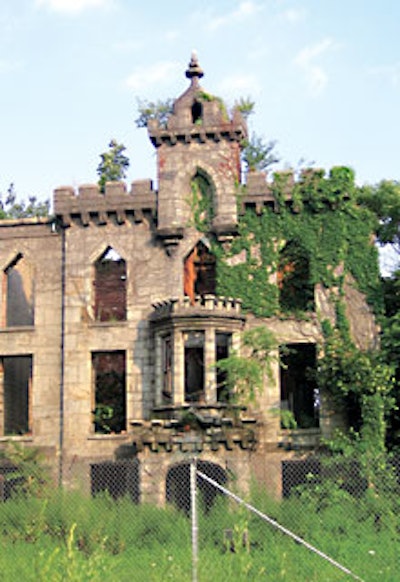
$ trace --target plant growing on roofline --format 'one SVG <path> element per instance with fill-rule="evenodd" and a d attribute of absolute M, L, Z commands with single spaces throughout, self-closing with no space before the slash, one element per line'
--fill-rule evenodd
<path fill-rule="evenodd" d="M 109 144 L 109 150 L 100 155 L 101 161 L 97 168 L 97 174 L 99 175 L 99 179 L 98 183 L 101 191 L 104 194 L 106 182 L 118 181 L 124 179 L 126 176 L 126 171 L 130 164 L 128 157 L 123 152 L 127 149 L 123 144 L 119 144 L 115 139 L 112 139 Z"/>

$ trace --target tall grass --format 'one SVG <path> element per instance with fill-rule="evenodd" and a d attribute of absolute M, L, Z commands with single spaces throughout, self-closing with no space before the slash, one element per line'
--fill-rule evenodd
<path fill-rule="evenodd" d="M 73 492 L 56 491 L 43 498 L 16 498 L 0 505 L 0 581 L 13 582 L 17 578 L 28 582 L 89 581 L 116 582 L 176 580 L 182 581 L 191 580 L 191 523 L 187 516 L 171 507 L 160 508 L 147 505 L 135 505 L 128 498 L 115 501 L 105 494 L 92 499 Z M 332 503 L 317 503 L 316 497 L 300 497 L 278 502 L 272 501 L 263 492 L 254 491 L 250 500 L 253 505 L 347 567 L 367 582 L 394 582 L 398 580 L 399 562 L 398 550 L 399 528 L 396 506 L 391 501 L 391 509 L 368 498 L 355 500 L 345 495 Z M 282 534 L 243 507 L 225 499 L 220 499 L 210 512 L 201 511 L 199 517 L 199 581 L 203 582 L 264 580 L 281 581 L 343 581 L 352 579 L 328 563 Z"/>

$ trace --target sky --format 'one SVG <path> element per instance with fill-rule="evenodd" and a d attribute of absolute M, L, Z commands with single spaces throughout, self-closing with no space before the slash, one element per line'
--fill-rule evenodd
<path fill-rule="evenodd" d="M 12 181 L 19 197 L 51 198 L 55 187 L 96 182 L 100 154 L 107 150 L 111 138 L 124 144 L 130 161 L 127 181 L 150 178 L 156 181 L 155 155 L 145 129 L 136 129 L 137 99 L 154 100 L 179 97 L 188 87 L 185 71 L 194 49 L 205 74 L 200 83 L 205 90 L 223 98 L 230 108 L 241 96 L 255 101 L 255 112 L 249 120 L 250 129 L 266 141 L 277 140 L 276 150 L 282 160 L 277 168 L 298 167 L 300 162 L 329 170 L 334 165 L 347 165 L 355 169 L 357 182 L 374 184 L 383 179 L 400 180 L 400 2 L 393 0 L 156 0 L 149 2 L 129 0 L 1 0 L 0 5 L 0 192 L 4 192 Z"/>

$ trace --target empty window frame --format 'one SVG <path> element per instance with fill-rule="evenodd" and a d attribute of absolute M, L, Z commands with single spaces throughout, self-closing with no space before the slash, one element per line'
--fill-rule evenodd
<path fill-rule="evenodd" d="M 94 281 L 95 293 L 94 310 L 95 320 L 103 322 L 122 321 L 126 320 L 127 311 L 126 308 L 126 263 L 113 248 L 109 247 L 94 264 Z"/>
<path fill-rule="evenodd" d="M 205 378 L 204 367 L 204 345 L 205 335 L 203 331 L 191 331 L 184 334 L 184 372 L 185 402 L 201 402 L 204 398 L 204 382 Z"/>
<path fill-rule="evenodd" d="M 281 409 L 285 415 L 289 411 L 298 428 L 315 428 L 319 426 L 319 420 L 320 398 L 316 380 L 317 353 L 315 344 L 305 343 L 295 343 L 293 344 L 288 344 L 280 350 L 281 366 L 280 371 L 281 393 Z"/>
<path fill-rule="evenodd" d="M 108 352 L 102 351 L 92 353 L 92 362 L 94 389 L 94 432 L 103 434 L 120 433 L 126 430 L 126 355 L 124 351 L 112 351 Z"/>
<path fill-rule="evenodd" d="M 228 383 L 227 372 L 218 367 L 218 362 L 229 357 L 232 341 L 232 334 L 228 333 L 223 333 L 217 332 L 216 335 L 215 354 L 216 366 L 217 399 L 218 402 L 228 402 L 230 398 L 230 388 Z"/>
<path fill-rule="evenodd" d="M 17 256 L 4 271 L 3 276 L 3 303 L 4 307 L 3 316 L 3 323 L 6 327 L 31 326 L 34 324 L 34 306 L 33 302 L 34 294 L 34 280 L 32 267 L 22 254 L 18 254 Z"/>
<path fill-rule="evenodd" d="M 307 253 L 300 245 L 295 242 L 289 242 L 284 248 L 281 253 L 278 268 L 278 284 L 280 296 L 280 307 L 283 312 L 304 311 L 311 311 L 315 309 L 314 300 L 314 287 L 310 280 L 310 272 L 309 259 Z"/>
<path fill-rule="evenodd" d="M 184 262 L 184 294 L 190 298 L 192 303 L 194 303 L 195 297 L 207 294 L 216 294 L 216 261 L 215 256 L 211 253 L 206 244 L 200 241 L 186 258 Z"/>
<path fill-rule="evenodd" d="M 0 433 L 5 436 L 18 435 L 23 435 L 31 432 L 31 407 L 32 363 L 32 356 L 28 355 L 20 355 L 16 356 L 5 356 L 0 359 L 0 406 L 2 413 Z"/>

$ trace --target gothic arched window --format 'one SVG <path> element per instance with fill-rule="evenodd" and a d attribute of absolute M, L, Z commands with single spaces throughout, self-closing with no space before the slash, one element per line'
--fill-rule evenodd
<path fill-rule="evenodd" d="M 97 321 L 122 321 L 126 320 L 127 311 L 126 304 L 126 263 L 113 248 L 109 247 L 105 251 L 94 264 L 94 285 L 95 289 L 94 298 L 94 316 Z"/>

